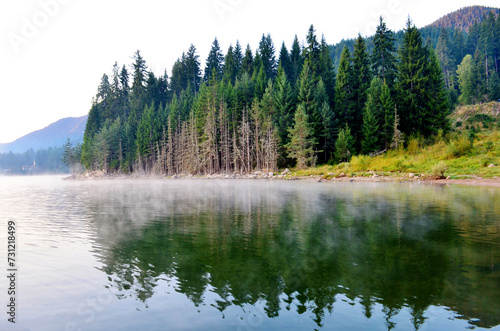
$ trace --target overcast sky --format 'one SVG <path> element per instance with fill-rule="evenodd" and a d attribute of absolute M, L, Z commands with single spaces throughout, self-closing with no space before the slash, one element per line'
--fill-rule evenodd
<path fill-rule="evenodd" d="M 169 75 L 174 61 L 194 43 L 203 67 L 213 38 L 217 37 L 224 51 L 238 39 L 244 48 L 248 44 L 255 50 L 263 33 L 270 34 L 278 51 L 284 41 L 289 49 L 296 33 L 302 42 L 310 24 L 314 24 L 318 35 L 324 34 L 328 43 L 333 44 L 345 38 L 354 38 L 359 32 L 366 37 L 374 33 L 380 15 L 384 16 L 389 28 L 395 31 L 402 29 L 409 14 L 417 27 L 423 27 L 448 13 L 465 6 L 480 5 L 498 7 L 498 0 L 457 0 L 453 1 L 419 0 L 360 0 L 356 1 L 314 0 L 303 1 L 287 0 L 193 0 L 189 1 L 149 0 L 134 1 L 124 0 L 1 0 L 0 5 L 0 31 L 1 35 L 0 62 L 0 143 L 9 142 L 35 130 L 40 129 L 62 118 L 86 115 L 103 73 L 110 74 L 113 63 L 130 65 L 134 51 L 140 49 L 150 69 L 158 75 L 166 69 Z"/>

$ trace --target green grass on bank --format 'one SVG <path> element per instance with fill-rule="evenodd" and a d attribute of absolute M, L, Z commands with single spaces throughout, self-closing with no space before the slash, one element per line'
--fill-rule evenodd
<path fill-rule="evenodd" d="M 500 177 L 500 103 L 492 103 L 481 106 L 475 106 L 459 107 L 451 116 L 453 130 L 445 135 L 439 135 L 429 142 L 417 137 L 408 138 L 403 149 L 391 150 L 381 155 L 374 157 L 360 155 L 353 157 L 349 163 L 343 163 L 335 165 L 325 165 L 293 172 L 297 176 L 316 176 L 335 177 L 344 174 L 348 176 L 371 176 L 375 173 L 380 176 L 406 176 L 410 173 L 429 178 L 433 178 L 442 176 L 454 178 L 464 178 L 477 176 L 484 178 Z M 495 167 L 490 167 L 491 163 Z"/>

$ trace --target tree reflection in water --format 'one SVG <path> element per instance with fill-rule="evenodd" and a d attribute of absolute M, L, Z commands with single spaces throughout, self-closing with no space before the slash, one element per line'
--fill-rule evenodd
<path fill-rule="evenodd" d="M 394 317 L 405 307 L 411 311 L 411 322 L 416 329 L 426 321 L 426 312 L 430 306 L 445 306 L 456 312 L 456 318 L 467 319 L 472 326 L 490 327 L 500 324 L 499 220 L 500 210 L 498 189 L 387 184 L 334 184 L 250 182 L 231 181 L 223 182 L 194 181 L 189 183 L 167 181 L 166 184 L 147 185 L 148 189 L 127 189 L 116 187 L 100 193 L 90 205 L 95 217 L 97 255 L 103 264 L 102 271 L 108 275 L 110 289 L 122 298 L 131 297 L 147 304 L 160 282 L 167 281 L 195 305 L 209 304 L 223 314 L 228 307 L 264 304 L 267 318 L 277 318 L 283 310 L 313 313 L 316 326 L 323 327 L 325 314 L 332 314 L 338 297 L 362 304 L 366 318 L 371 318 L 374 305 L 382 305 L 388 330 L 396 327 Z M 208 302 L 206 298 L 208 292 L 217 294 L 217 299 Z"/>

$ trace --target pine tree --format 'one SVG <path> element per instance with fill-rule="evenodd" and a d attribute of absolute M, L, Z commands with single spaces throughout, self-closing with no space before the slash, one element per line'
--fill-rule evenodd
<path fill-rule="evenodd" d="M 308 116 L 305 108 L 303 104 L 299 104 L 294 117 L 294 123 L 293 127 L 289 128 L 289 134 L 290 142 L 286 145 L 289 157 L 296 160 L 298 169 L 304 169 L 315 162 L 315 154 L 314 147 L 316 143 L 311 126 L 308 122 Z"/>

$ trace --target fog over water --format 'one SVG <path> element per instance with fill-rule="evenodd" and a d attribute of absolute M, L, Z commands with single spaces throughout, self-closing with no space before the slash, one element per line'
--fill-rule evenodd
<path fill-rule="evenodd" d="M 320 183 L 305 181 L 223 180 L 121 180 L 65 181 L 56 176 L 40 177 L 0 177 L 0 240 L 5 242 L 7 220 L 14 220 L 17 226 L 18 258 L 18 325 L 34 330 L 128 330 L 233 329 L 254 330 L 292 329 L 432 329 L 499 328 L 500 322 L 500 192 L 499 188 L 386 183 Z M 3 300 L 7 282 L 0 282 Z M 6 317 L 0 319 L 0 329 L 6 325 Z"/>

